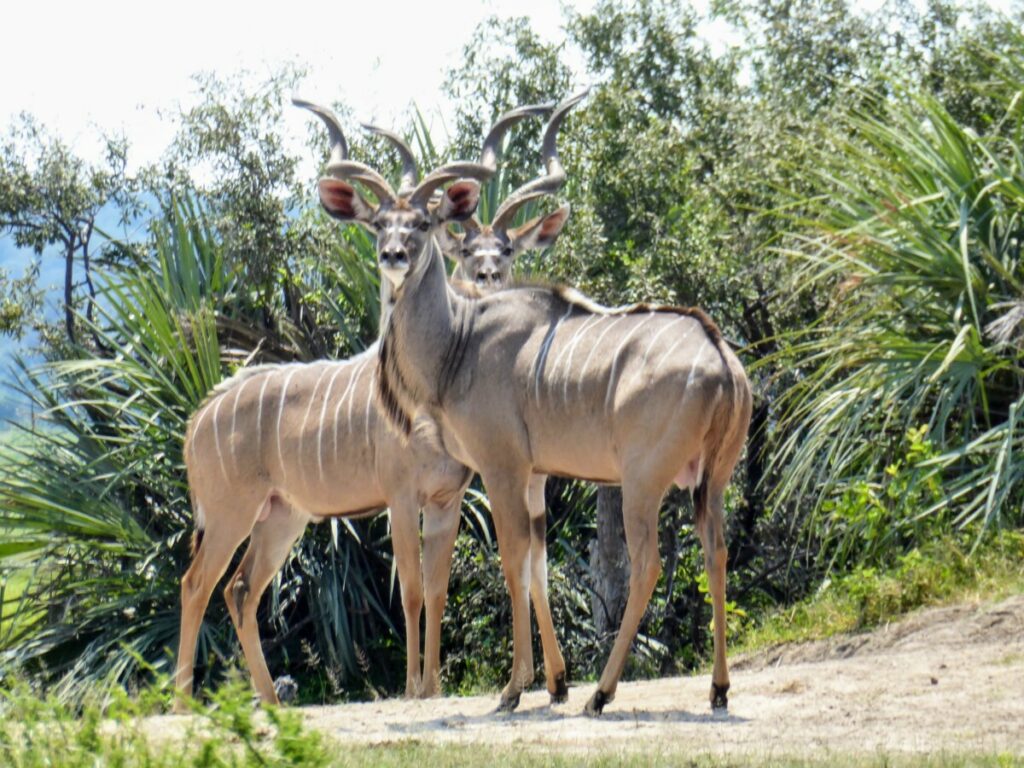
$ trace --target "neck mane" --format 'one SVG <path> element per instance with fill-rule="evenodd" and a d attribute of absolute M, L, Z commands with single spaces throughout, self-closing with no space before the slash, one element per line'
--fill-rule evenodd
<path fill-rule="evenodd" d="M 413 419 L 419 411 L 436 408 L 459 370 L 471 330 L 465 323 L 472 315 L 462 306 L 468 302 L 456 294 L 449 285 L 441 252 L 434 238 L 430 238 L 414 269 L 395 292 L 395 299 L 389 321 L 383 331 L 378 364 L 377 387 L 378 399 L 389 422 L 404 436 L 410 435 Z"/>

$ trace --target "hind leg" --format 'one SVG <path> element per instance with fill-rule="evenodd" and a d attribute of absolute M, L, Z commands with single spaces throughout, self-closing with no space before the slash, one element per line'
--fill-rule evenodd
<path fill-rule="evenodd" d="M 531 478 L 528 490 L 531 538 L 531 552 L 530 556 L 531 574 L 530 592 L 541 638 L 547 688 L 552 703 L 561 703 L 567 701 L 566 665 L 559 646 L 553 623 L 548 597 L 546 542 L 546 509 L 544 492 L 547 476 L 534 474 Z"/>
<path fill-rule="evenodd" d="M 600 715 L 605 705 L 612 700 L 641 620 L 652 595 L 661 571 L 661 566 L 657 532 L 659 509 L 664 492 L 664 488 L 654 489 L 629 478 L 623 478 L 623 519 L 630 564 L 630 578 L 628 599 L 619 631 L 595 692 L 586 706 L 585 712 L 589 715 Z"/>
<path fill-rule="evenodd" d="M 262 594 L 286 560 L 295 542 L 301 535 L 309 518 L 281 500 L 273 499 L 269 503 L 269 511 L 265 518 L 256 523 L 246 552 L 239 566 L 225 587 L 224 596 L 244 653 L 255 689 L 265 703 L 278 704 L 278 699 L 262 650 L 256 614 Z"/>
<path fill-rule="evenodd" d="M 255 515 L 243 524 L 240 519 L 237 525 L 230 524 L 230 519 L 218 514 L 216 509 L 212 507 L 206 511 L 206 529 L 196 534 L 201 537 L 192 562 L 181 581 L 181 620 L 176 672 L 176 688 L 179 696 L 174 705 L 174 711 L 181 712 L 188 710 L 184 699 L 190 697 L 192 692 L 195 649 L 199 631 L 205 611 L 214 588 L 226 569 L 234 552 L 250 532 Z"/>
<path fill-rule="evenodd" d="M 729 679 L 726 656 L 726 628 L 727 620 L 725 610 L 726 568 L 727 552 L 723 530 L 723 491 L 719 489 L 709 489 L 705 504 L 696 504 L 696 527 L 704 550 L 705 566 L 709 579 L 709 590 L 712 600 L 714 630 L 713 634 L 714 658 L 710 699 L 713 710 L 726 711 L 728 704 L 727 694 L 729 687 Z"/>

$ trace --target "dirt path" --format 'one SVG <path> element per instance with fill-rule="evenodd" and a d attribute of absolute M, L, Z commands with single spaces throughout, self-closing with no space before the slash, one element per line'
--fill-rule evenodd
<path fill-rule="evenodd" d="M 595 686 L 572 687 L 568 704 L 550 707 L 545 690 L 525 694 L 514 715 L 495 715 L 496 695 L 416 701 L 395 700 L 304 709 L 308 724 L 345 743 L 378 744 L 408 739 L 439 743 L 529 744 L 560 750 L 667 750 L 691 753 L 779 755 L 866 754 L 906 752 L 1009 752 L 1024 755 L 1024 594 L 994 605 L 953 607 L 924 611 L 873 633 L 785 647 L 734 660 L 728 717 L 712 717 L 707 703 L 708 675 L 621 684 L 615 700 L 598 720 L 580 714 Z"/>
<path fill-rule="evenodd" d="M 708 676 L 624 683 L 600 720 L 579 714 L 595 686 L 587 684 L 570 689 L 569 703 L 551 708 L 545 690 L 526 694 L 513 716 L 494 715 L 497 696 L 410 701 L 399 700 L 306 709 L 308 723 L 342 740 L 371 744 L 409 738 L 441 742 L 527 743 L 572 749 L 650 747 L 658 743 L 712 753 L 805 754 L 809 752 L 1002 751 L 1024 753 L 1024 597 L 1020 595 L 993 606 L 930 609 L 874 633 L 782 648 L 734 662 L 729 717 L 712 718 L 707 703 Z"/>

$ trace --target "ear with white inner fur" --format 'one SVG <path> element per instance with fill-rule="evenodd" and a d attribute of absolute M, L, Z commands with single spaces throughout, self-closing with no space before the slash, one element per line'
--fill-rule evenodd
<path fill-rule="evenodd" d="M 462 221 L 472 216 L 478 205 L 480 194 L 480 186 L 476 181 L 460 180 L 448 187 L 443 194 L 437 210 L 438 221 L 442 223 L 452 221 Z"/>
<path fill-rule="evenodd" d="M 340 180 L 332 178 L 321 178 L 318 183 L 318 188 L 320 200 L 323 207 L 332 217 L 344 221 L 352 221 L 368 225 L 377 209 L 362 198 L 352 185 Z"/>
<path fill-rule="evenodd" d="M 556 241 L 567 221 L 570 211 L 570 204 L 564 204 L 555 211 L 543 217 L 538 217 L 508 232 L 509 242 L 517 253 L 531 250 L 548 248 Z"/>

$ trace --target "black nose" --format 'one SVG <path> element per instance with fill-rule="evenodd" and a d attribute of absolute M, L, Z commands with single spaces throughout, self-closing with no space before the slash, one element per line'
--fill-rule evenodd
<path fill-rule="evenodd" d="M 500 286 L 501 280 L 500 273 L 496 271 L 484 270 L 479 270 L 476 278 L 476 282 L 481 285 L 485 285 L 492 284 L 496 286 Z"/>
<path fill-rule="evenodd" d="M 407 263 L 408 255 L 405 247 L 397 247 L 395 248 L 389 248 L 381 251 L 381 259 L 387 266 L 396 266 Z"/>

